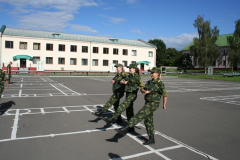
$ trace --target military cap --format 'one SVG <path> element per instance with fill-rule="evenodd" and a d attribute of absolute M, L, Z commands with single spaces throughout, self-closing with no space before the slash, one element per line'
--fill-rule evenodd
<path fill-rule="evenodd" d="M 153 68 L 148 70 L 148 71 L 153 73 L 157 73 L 161 74 L 161 70 L 155 67 L 153 67 Z"/>
<path fill-rule="evenodd" d="M 136 68 L 137 70 L 137 65 L 135 64 L 129 64 L 131 65 L 127 66 L 127 68 Z"/>
<path fill-rule="evenodd" d="M 123 65 L 121 64 L 116 64 L 118 65 L 114 65 L 114 67 L 122 67 L 123 69 Z"/>

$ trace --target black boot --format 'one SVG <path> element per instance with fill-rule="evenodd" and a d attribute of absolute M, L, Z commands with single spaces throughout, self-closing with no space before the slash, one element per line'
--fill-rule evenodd
<path fill-rule="evenodd" d="M 129 129 L 128 132 L 128 133 L 131 132 L 135 132 L 135 131 L 134 127 L 133 127 Z"/>
<path fill-rule="evenodd" d="M 92 114 L 98 117 L 100 117 L 102 115 L 103 111 L 99 111 L 97 112 L 92 112 Z"/>
<path fill-rule="evenodd" d="M 149 135 L 149 140 L 143 143 L 143 145 L 148 145 L 155 144 L 154 135 L 150 136 Z"/>
<path fill-rule="evenodd" d="M 118 116 L 117 121 L 116 119 L 116 123 L 122 123 L 122 119 L 121 116 Z"/>
<path fill-rule="evenodd" d="M 130 128 L 128 125 L 124 127 L 119 129 L 116 129 L 114 130 L 121 134 L 126 135 L 126 134 Z"/>
<path fill-rule="evenodd" d="M 103 117 L 105 118 L 101 118 L 109 125 L 111 125 L 111 123 L 115 123 L 115 118 L 113 117 L 109 118 L 107 117 Z"/>

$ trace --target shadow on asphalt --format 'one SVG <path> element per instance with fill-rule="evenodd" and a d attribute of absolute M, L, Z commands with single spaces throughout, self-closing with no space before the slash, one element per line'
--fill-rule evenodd
<path fill-rule="evenodd" d="M 17 104 L 13 101 L 9 101 L 9 102 L 2 103 L 0 107 L 0 115 L 3 115 L 8 109 L 12 107 L 12 105 L 16 105 Z"/>

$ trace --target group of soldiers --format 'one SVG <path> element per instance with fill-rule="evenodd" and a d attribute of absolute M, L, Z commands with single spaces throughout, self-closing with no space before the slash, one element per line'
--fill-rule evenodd
<path fill-rule="evenodd" d="M 144 123 L 149 137 L 149 140 L 143 143 L 143 145 L 150 145 L 155 143 L 154 134 L 153 116 L 153 112 L 159 108 L 161 96 L 163 96 L 163 109 L 166 110 L 167 94 L 164 84 L 161 80 L 161 70 L 155 67 L 147 71 L 151 72 L 151 79 L 144 85 L 139 74 L 139 70 L 136 64 L 131 64 L 126 68 L 129 68 L 129 73 L 130 74 L 126 75 L 122 64 L 117 64 L 119 65 L 115 65 L 117 72 L 115 76 L 111 82 L 113 85 L 112 90 L 113 88 L 113 94 L 107 102 L 100 111 L 94 112 L 92 114 L 98 117 L 101 117 L 103 113 L 108 111 L 108 110 L 113 104 L 115 111 L 111 117 L 104 117 L 102 118 L 106 123 L 110 125 L 113 123 L 122 123 L 121 114 L 126 110 L 127 119 L 129 124 L 119 129 L 114 129 L 119 133 L 124 135 L 128 132 L 134 132 L 134 126 L 136 125 L 144 119 Z M 5 74 L 0 68 L 0 99 L 4 88 L 4 81 L 6 82 L 7 88 L 9 88 L 8 81 L 10 84 L 11 74 L 11 68 L 12 62 L 10 62 L 7 67 L 7 72 L 8 78 Z M 145 94 L 145 102 L 144 106 L 140 109 L 136 115 L 134 115 L 134 111 L 133 106 L 134 102 L 137 98 L 137 94 L 140 87 L 141 92 Z M 124 92 L 126 92 L 126 98 L 123 103 L 122 102 L 119 106 L 120 100 L 124 95 Z"/>
<path fill-rule="evenodd" d="M 3 91 L 4 91 L 4 81 L 6 83 L 8 90 L 9 88 L 8 81 L 10 84 L 11 74 L 11 68 L 12 62 L 10 62 L 7 67 L 7 76 L 4 71 L 0 69 L 0 99 L 1 99 Z"/>
<path fill-rule="evenodd" d="M 110 125 L 113 123 L 121 123 L 122 121 L 121 114 L 126 110 L 127 119 L 129 124 L 119 129 L 114 129 L 119 133 L 125 135 L 129 132 L 134 132 L 134 126 L 136 125 L 144 119 L 144 123 L 149 137 L 149 140 L 143 143 L 143 145 L 148 145 L 155 144 L 154 133 L 153 116 L 153 112 L 159 107 L 161 96 L 163 96 L 163 109 L 166 110 L 167 97 L 167 93 L 164 84 L 161 80 L 161 70 L 155 67 L 147 71 L 151 72 L 151 79 L 144 85 L 139 74 L 139 70 L 136 64 L 131 64 L 126 68 L 129 68 L 129 75 L 126 75 L 123 69 L 123 64 L 115 65 L 117 72 L 115 76 L 112 80 L 113 86 L 113 94 L 107 102 L 100 111 L 94 112 L 92 114 L 100 118 L 104 112 L 106 112 L 113 104 L 115 111 L 111 117 L 103 117 L 102 119 Z M 141 92 L 145 94 L 145 102 L 144 106 L 140 109 L 136 115 L 134 115 L 133 104 L 136 99 L 139 88 Z M 123 103 L 119 104 L 120 99 L 123 97 L 125 91 L 126 93 L 126 98 Z"/>

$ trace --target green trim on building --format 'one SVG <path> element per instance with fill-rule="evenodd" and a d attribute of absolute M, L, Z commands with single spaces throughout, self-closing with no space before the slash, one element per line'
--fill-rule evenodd
<path fill-rule="evenodd" d="M 5 31 L 6 25 L 3 25 L 0 30 L 1 33 L 3 33 L 4 29 Z"/>
<path fill-rule="evenodd" d="M 227 36 L 233 36 L 233 34 L 225 34 L 223 35 L 219 35 L 217 38 L 217 42 L 216 40 L 215 44 L 220 47 L 228 46 L 227 40 Z M 190 50 L 190 48 L 194 43 L 194 41 L 192 41 L 192 42 L 187 45 L 187 46 L 182 49 L 182 51 L 186 50 Z"/>

